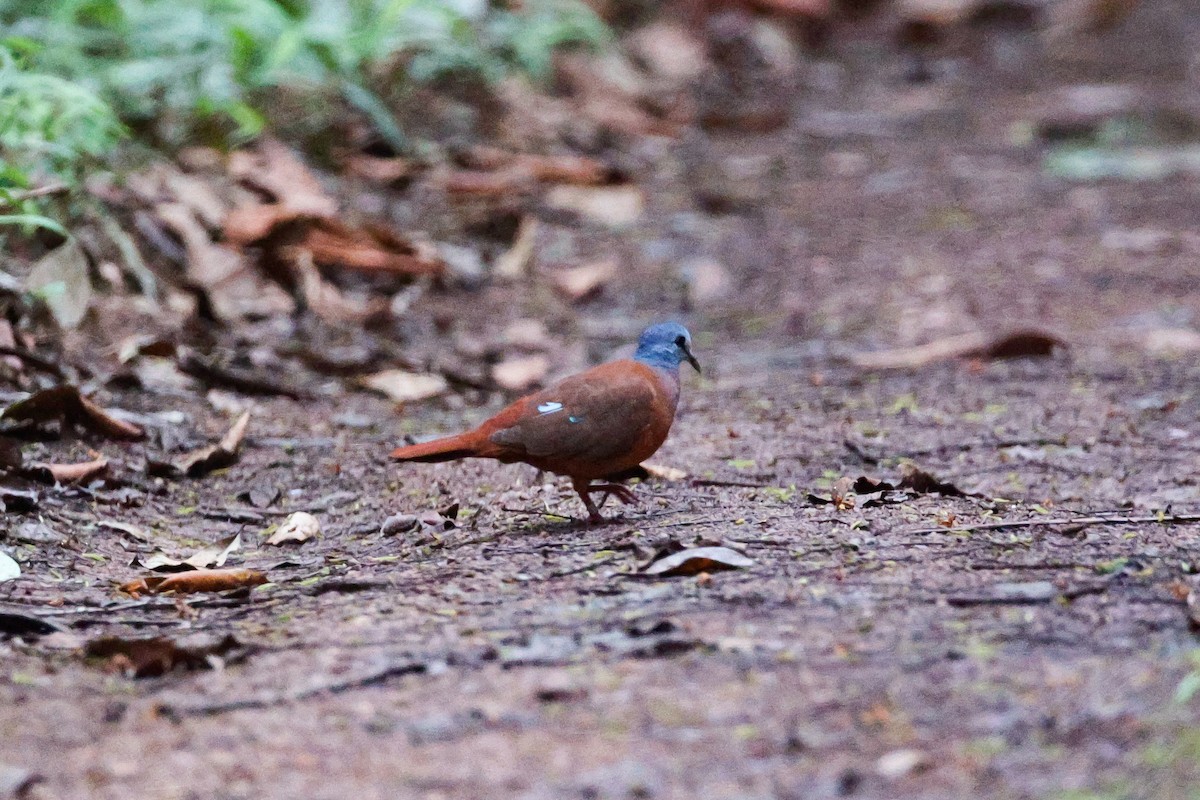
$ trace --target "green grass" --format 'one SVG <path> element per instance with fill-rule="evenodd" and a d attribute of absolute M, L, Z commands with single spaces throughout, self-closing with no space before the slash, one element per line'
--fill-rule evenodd
<path fill-rule="evenodd" d="M 109 102 L 121 118 L 136 129 L 167 144 L 182 144 L 205 138 L 232 145 L 261 133 L 268 120 L 265 111 L 275 90 L 335 98 L 365 114 L 380 135 L 399 151 L 410 147 L 383 98 L 394 89 L 398 78 L 419 83 L 452 74 L 466 74 L 491 82 L 517 70 L 539 77 L 548 74 L 554 50 L 569 44 L 598 44 L 608 36 L 604 25 L 578 0 L 525 0 L 518 11 L 462 0 L 0 0 L 0 23 L 37 70 L 65 78 Z"/>

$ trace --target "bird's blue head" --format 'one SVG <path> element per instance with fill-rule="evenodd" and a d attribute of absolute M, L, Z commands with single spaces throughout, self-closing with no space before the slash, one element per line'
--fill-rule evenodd
<path fill-rule="evenodd" d="M 691 351 L 691 335 L 683 325 L 675 322 L 669 322 L 651 326 L 641 334 L 634 357 L 637 360 L 652 366 L 673 371 L 678 369 L 679 365 L 686 361 L 699 372 L 701 367 Z"/>

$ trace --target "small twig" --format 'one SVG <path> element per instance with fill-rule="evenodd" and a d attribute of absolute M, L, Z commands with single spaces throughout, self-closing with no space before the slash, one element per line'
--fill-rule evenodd
<path fill-rule="evenodd" d="M 918 535 L 938 533 L 961 533 L 988 530 L 1012 529 L 1064 525 L 1085 525 L 1102 524 L 1121 525 L 1154 523 L 1168 525 L 1193 523 L 1200 522 L 1200 514 L 1175 514 L 1173 515 L 1148 515 L 1117 517 L 1103 516 L 1084 516 L 1065 518 L 1042 518 L 1014 521 L 1007 521 L 984 523 L 973 525 L 947 527 L 943 526 L 905 531 L 908 535 Z"/>
<path fill-rule="evenodd" d="M 179 716 L 209 716 L 238 710 L 261 709 L 304 700 L 327 693 L 336 694 L 351 690 L 380 684 L 393 677 L 426 672 L 426 663 L 408 658 L 400 661 L 390 660 L 362 675 L 334 680 L 296 690 L 260 695 L 252 697 L 192 705 L 164 705 L 164 710 Z"/>
<path fill-rule="evenodd" d="M 693 479 L 690 484 L 694 487 L 701 487 L 705 486 L 720 487 L 745 488 L 765 488 L 767 484 L 753 482 L 713 479 Z"/>
<path fill-rule="evenodd" d="M 71 188 L 65 183 L 55 183 L 43 186 L 25 190 L 6 192 L 4 196 L 0 196 L 0 206 L 10 206 L 27 200 L 66 193 Z"/>

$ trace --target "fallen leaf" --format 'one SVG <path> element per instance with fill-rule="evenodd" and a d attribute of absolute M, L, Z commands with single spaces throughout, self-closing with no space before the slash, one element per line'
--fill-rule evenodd
<path fill-rule="evenodd" d="M 641 465 L 647 476 L 649 478 L 671 482 L 683 481 L 689 478 L 689 473 L 681 469 L 665 465 L 659 465 L 647 463 Z"/>
<path fill-rule="evenodd" d="M 16 561 L 0 550 L 0 582 L 12 580 L 20 576 L 21 572 L 20 568 Z"/>
<path fill-rule="evenodd" d="M 250 588 L 270 582 L 267 575 L 261 571 L 247 568 L 232 568 L 228 569 L 204 569 L 174 574 L 169 576 L 146 576 L 120 585 L 119 590 L 136 598 L 144 593 L 153 594 L 174 593 L 178 595 L 205 592 L 220 592 Z"/>
<path fill-rule="evenodd" d="M 0 418 L 38 423 L 55 420 L 76 424 L 113 439 L 138 440 L 145 438 L 145 432 L 141 427 L 114 417 L 81 394 L 78 388 L 70 385 L 61 385 L 37 392 L 5 409 Z"/>
<path fill-rule="evenodd" d="M 694 575 L 703 572 L 710 572 L 745 568 L 754 565 L 754 561 L 740 552 L 727 547 L 712 546 L 687 549 L 670 555 L 653 562 L 643 570 L 641 574 L 665 577 Z"/>
<path fill-rule="evenodd" d="M 1185 606 L 1190 627 L 1194 630 L 1200 629 L 1200 595 L 1195 588 L 1191 588 L 1188 592 L 1186 597 Z"/>
<path fill-rule="evenodd" d="M 410 177 L 416 173 L 416 166 L 413 161 L 402 157 L 378 157 L 357 153 L 343 159 L 343 163 L 349 173 L 373 182 L 387 184 L 396 183 Z"/>
<path fill-rule="evenodd" d="M 139 566 L 153 571 L 172 572 L 203 569 L 223 566 L 229 554 L 241 548 L 241 533 L 222 539 L 199 550 L 187 558 L 177 559 L 167 555 L 161 551 L 156 551 L 145 557 L 140 557 L 134 560 L 131 566 Z"/>
<path fill-rule="evenodd" d="M 937 494 L 954 497 L 969 497 L 975 495 L 963 491 L 953 484 L 941 481 L 929 473 L 911 464 L 901 464 L 901 480 L 897 488 L 909 490 L 917 494 Z"/>
<path fill-rule="evenodd" d="M 290 273 L 297 252 L 307 252 L 318 266 L 370 273 L 381 273 L 408 276 L 439 276 L 445 272 L 445 263 L 432 248 L 423 247 L 394 233 L 387 227 L 370 224 L 353 226 L 333 217 L 323 217 L 297 211 L 281 204 L 264 206 L 245 206 L 236 208 L 227 216 L 223 226 L 227 242 L 242 248 L 258 248 L 260 267 L 282 284 L 289 285 L 296 281 Z"/>
<path fill-rule="evenodd" d="M 295 258 L 295 267 L 299 275 L 301 292 L 309 309 L 323 320 L 333 323 L 363 323 L 373 319 L 384 319 L 391 305 L 387 299 L 376 296 L 353 298 L 322 278 L 310 252 L 304 250 Z"/>
<path fill-rule="evenodd" d="M 106 471 L 109 463 L 107 458 L 103 456 L 98 456 L 91 461 L 71 464 L 43 463 L 36 462 L 29 465 L 28 470 L 31 478 L 36 474 L 42 474 L 49 478 L 49 482 L 64 484 L 68 483 L 85 482 Z"/>
<path fill-rule="evenodd" d="M 312 514 L 305 512 L 295 512 L 288 517 L 266 541 L 268 545 L 278 545 L 286 543 L 302 543 L 320 534 L 320 523 Z"/>
<path fill-rule="evenodd" d="M 855 355 L 851 359 L 856 366 L 866 369 L 912 369 L 943 361 L 965 358 L 994 359 L 1025 357 L 1042 357 L 1051 355 L 1055 349 L 1068 346 L 1061 338 L 1049 333 L 1033 330 L 1013 332 L 992 338 L 982 333 L 972 333 L 941 339 L 924 345 Z"/>
<path fill-rule="evenodd" d="M 392 536 L 415 529 L 420 524 L 417 515 L 399 513 L 388 517 L 381 525 L 381 534 L 385 536 Z"/>
<path fill-rule="evenodd" d="M 127 363 L 139 357 L 166 358 L 175 358 L 177 350 L 176 342 L 151 335 L 138 335 L 125 340 L 120 346 L 118 352 L 118 360 L 122 363 Z"/>
<path fill-rule="evenodd" d="M 626 228 L 637 222 L 643 215 L 645 203 L 643 191 L 634 184 L 589 187 L 569 185 L 556 185 L 546 194 L 545 203 L 552 209 L 573 213 L 590 221 L 614 229 Z"/>
<path fill-rule="evenodd" d="M 198 633 L 175 640 L 164 637 L 138 638 L 132 639 L 113 636 L 107 636 L 86 643 L 85 656 L 105 660 L 109 669 L 122 672 L 134 678 L 156 677 L 170 673 L 176 669 L 195 670 L 211 669 L 215 666 L 244 658 L 251 651 L 231 634 Z"/>
<path fill-rule="evenodd" d="M 881 777 L 888 780 L 895 780 L 928 768 L 931 764 L 928 755 L 921 751 L 913 749 L 900 749 L 886 753 L 877 760 L 875 767 L 876 773 Z"/>
<path fill-rule="evenodd" d="M 364 387 L 380 393 L 397 403 L 406 403 L 426 400 L 445 393 L 449 387 L 448 383 L 442 375 L 414 373 L 398 369 L 389 369 L 362 378 L 358 381 Z"/>
<path fill-rule="evenodd" d="M 510 280 L 520 278 L 528 273 L 536 240 L 538 225 L 537 218 L 531 215 L 522 216 L 513 241 L 509 248 L 497 258 L 493 271 L 497 277 Z"/>
<path fill-rule="evenodd" d="M 540 355 L 535 355 L 509 358 L 493 366 L 492 371 L 493 380 L 503 389 L 515 392 L 522 392 L 542 383 L 549 369 L 550 363 L 548 357 Z"/>
<path fill-rule="evenodd" d="M 69 237 L 65 242 L 39 259 L 33 266 L 26 280 L 26 288 L 45 302 L 55 320 L 62 328 L 73 329 L 82 321 L 87 311 L 92 294 L 92 288 L 87 257 L 79 243 L 74 237 Z"/>
<path fill-rule="evenodd" d="M 250 411 L 242 413 L 227 432 L 217 444 L 208 446 L 187 454 L 173 463 L 168 471 L 189 477 L 200 477 L 213 471 L 227 467 L 237 462 L 241 446 L 250 418 Z"/>
<path fill-rule="evenodd" d="M 258 141 L 253 149 L 240 150 L 231 154 L 228 160 L 228 172 L 234 177 L 257 188 L 262 189 L 290 210 L 315 215 L 334 215 L 337 211 L 337 203 L 324 189 L 320 182 L 292 150 L 276 139 L 265 138 Z"/>
<path fill-rule="evenodd" d="M 611 260 L 606 260 L 554 272 L 552 278 L 555 286 L 569 301 L 576 302 L 583 300 L 597 293 L 617 274 L 618 266 L 616 262 Z"/>
<path fill-rule="evenodd" d="M 526 153 L 517 155 L 514 159 L 514 169 L 529 175 L 540 182 L 582 185 L 596 185 L 606 182 L 612 175 L 612 170 L 604 163 L 586 156 L 572 155 L 543 155 Z"/>

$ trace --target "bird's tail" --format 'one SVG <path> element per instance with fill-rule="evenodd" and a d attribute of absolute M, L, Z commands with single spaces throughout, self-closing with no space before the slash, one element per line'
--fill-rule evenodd
<path fill-rule="evenodd" d="M 407 446 L 397 448 L 390 455 L 391 459 L 399 461 L 440 462 L 475 456 L 479 453 L 473 432 L 465 433 Z"/>

